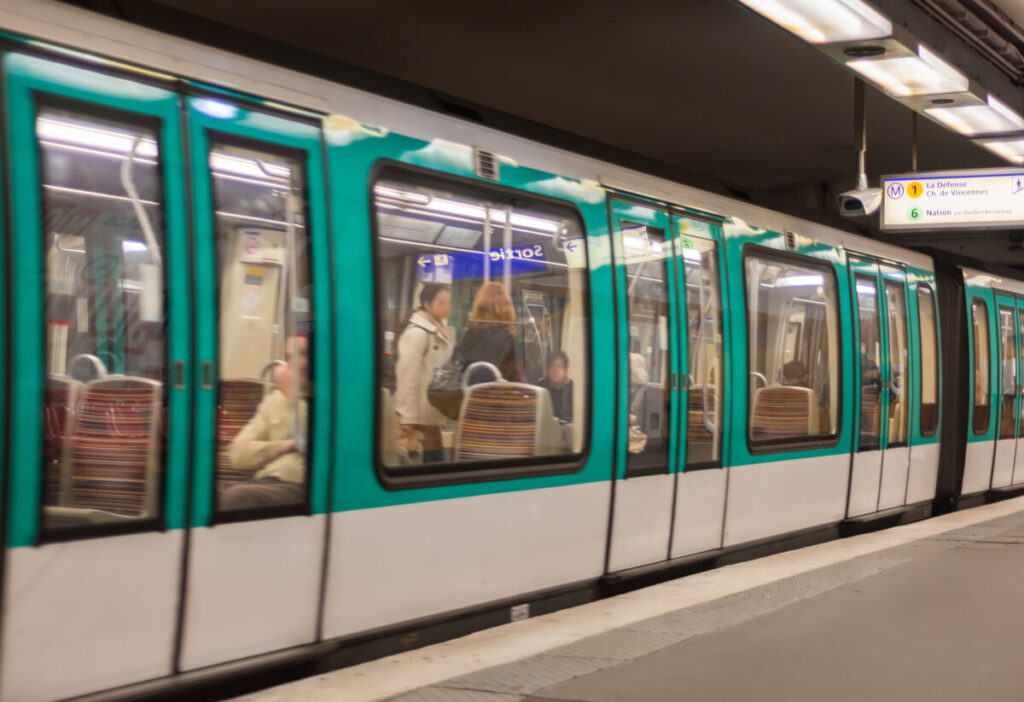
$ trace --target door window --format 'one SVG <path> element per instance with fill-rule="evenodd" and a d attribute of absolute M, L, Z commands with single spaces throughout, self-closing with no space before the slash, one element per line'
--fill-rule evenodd
<path fill-rule="evenodd" d="M 1015 410 L 1017 391 L 1017 350 L 1014 309 L 1010 307 L 999 306 L 1001 362 L 1001 406 L 999 438 L 1015 438 L 1016 426 Z"/>
<path fill-rule="evenodd" d="M 686 443 L 686 466 L 720 463 L 723 376 L 722 357 L 722 317 L 716 242 L 697 238 L 688 239 L 690 246 L 682 249 L 686 307 L 686 324 L 688 344 L 688 396 Z"/>
<path fill-rule="evenodd" d="M 621 233 L 625 266 L 629 340 L 629 398 L 628 402 L 629 426 L 627 457 L 627 473 L 664 471 L 668 468 L 671 398 L 670 378 L 672 359 L 669 313 L 668 274 L 667 263 L 671 250 L 663 229 L 642 224 L 623 222 Z"/>
<path fill-rule="evenodd" d="M 857 275 L 855 279 L 859 336 L 860 378 L 860 428 L 858 450 L 878 449 L 880 444 L 883 384 L 881 370 L 882 351 L 880 322 L 878 308 L 878 286 L 875 276 Z"/>
<path fill-rule="evenodd" d="M 888 383 L 889 391 L 888 430 L 887 447 L 905 445 L 907 440 L 909 413 L 909 394 L 907 326 L 906 301 L 904 285 L 901 281 L 886 280 L 885 285 L 888 329 L 889 373 Z"/>
<path fill-rule="evenodd" d="M 988 431 L 990 420 L 990 356 L 989 321 L 986 302 L 976 298 L 971 303 L 974 344 L 973 355 L 974 368 L 973 423 L 973 431 L 976 436 L 984 435 Z"/>
<path fill-rule="evenodd" d="M 214 142 L 208 159 L 212 183 L 217 250 L 218 328 L 218 389 L 216 440 L 217 507 L 221 511 L 235 511 L 306 502 L 308 474 L 308 444 L 312 383 L 310 356 L 313 323 L 311 301 L 310 241 L 306 211 L 305 161 L 301 152 Z"/>
<path fill-rule="evenodd" d="M 930 287 L 919 284 L 917 288 L 919 327 L 921 346 L 920 386 L 921 390 L 920 405 L 920 430 L 923 437 L 935 436 L 938 426 L 938 392 L 939 378 L 938 355 L 938 333 L 935 316 L 934 296 Z"/>
<path fill-rule="evenodd" d="M 42 107 L 36 121 L 42 183 L 46 348 L 43 414 L 43 528 L 47 530 L 159 518 L 160 500 L 166 440 L 166 377 L 164 241 L 158 125 L 155 120 L 129 121 L 116 114 L 97 116 L 67 109 Z"/>

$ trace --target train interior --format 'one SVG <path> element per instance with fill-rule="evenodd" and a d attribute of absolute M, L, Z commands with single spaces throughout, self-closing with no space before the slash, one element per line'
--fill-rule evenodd
<path fill-rule="evenodd" d="M 404 178 L 385 178 L 374 185 L 380 295 L 384 307 L 378 311 L 382 340 L 384 379 L 381 401 L 381 443 L 383 461 L 390 466 L 413 466 L 424 461 L 423 453 L 400 441 L 392 404 L 397 345 L 425 285 L 444 285 L 451 293 L 451 316 L 447 321 L 456 342 L 465 335 L 475 297 L 484 283 L 500 282 L 515 308 L 514 330 L 517 377 L 506 378 L 495 368 L 487 375 L 473 375 L 474 385 L 465 388 L 459 415 L 442 425 L 443 461 L 496 460 L 503 458 L 580 453 L 585 435 L 587 376 L 586 254 L 577 219 L 551 206 L 487 192 L 460 191 Z M 571 391 L 571 409 L 556 416 L 545 377 L 551 362 L 560 351 L 567 357 Z M 431 380 L 426 368 L 413 381 L 424 398 Z"/>

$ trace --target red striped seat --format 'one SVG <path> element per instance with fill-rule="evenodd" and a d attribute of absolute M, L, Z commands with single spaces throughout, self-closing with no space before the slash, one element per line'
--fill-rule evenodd
<path fill-rule="evenodd" d="M 61 492 L 68 497 L 60 503 L 72 508 L 98 510 L 127 517 L 143 517 L 155 515 L 157 507 L 161 446 L 161 384 L 150 379 L 122 376 L 109 376 L 89 382 L 84 389 L 65 449 L 66 479 L 62 479 Z"/>

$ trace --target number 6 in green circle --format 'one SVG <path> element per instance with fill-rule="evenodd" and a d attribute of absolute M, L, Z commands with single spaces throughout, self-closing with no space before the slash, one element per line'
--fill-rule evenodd
<path fill-rule="evenodd" d="M 920 220 L 923 213 L 921 208 L 916 206 L 910 208 L 908 213 L 910 220 L 915 222 Z"/>

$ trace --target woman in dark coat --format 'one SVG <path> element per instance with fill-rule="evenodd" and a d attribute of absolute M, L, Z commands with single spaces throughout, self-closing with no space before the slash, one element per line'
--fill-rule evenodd
<path fill-rule="evenodd" d="M 475 298 L 466 330 L 454 350 L 453 357 L 460 359 L 466 367 L 476 362 L 492 363 L 499 371 L 504 379 L 513 382 L 525 382 L 525 376 L 517 353 L 515 333 L 516 315 L 513 303 L 504 285 L 498 282 L 487 282 L 480 289 Z M 490 371 L 477 367 L 466 380 L 469 385 L 496 380 Z"/>

